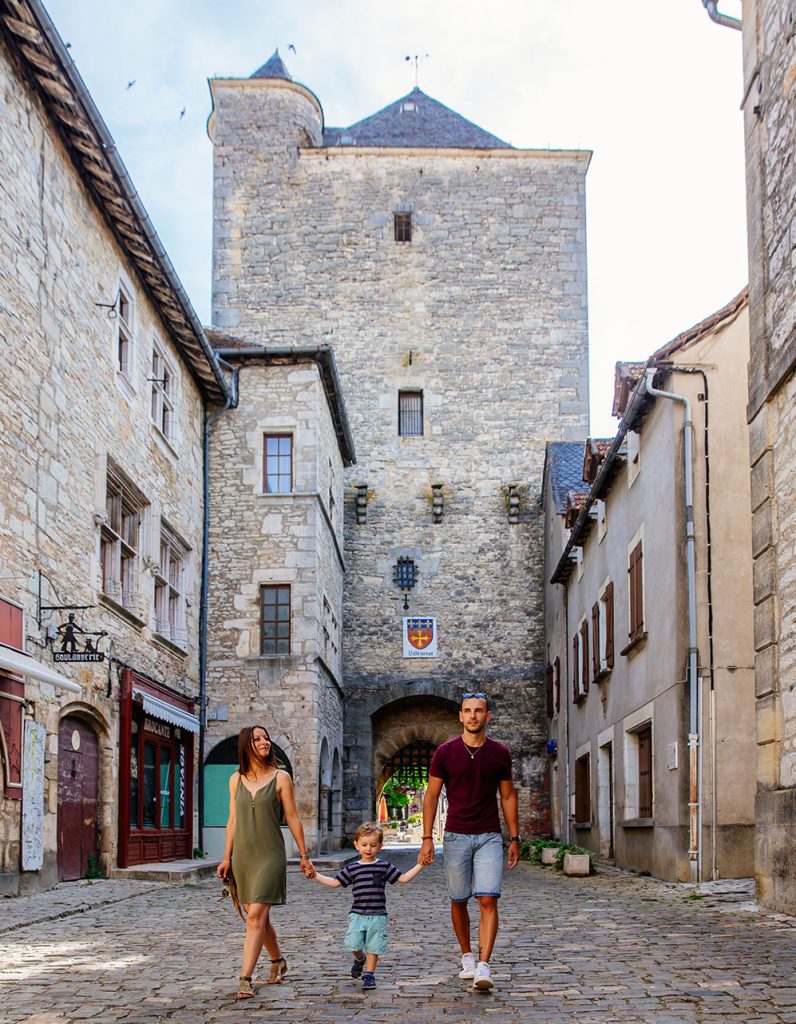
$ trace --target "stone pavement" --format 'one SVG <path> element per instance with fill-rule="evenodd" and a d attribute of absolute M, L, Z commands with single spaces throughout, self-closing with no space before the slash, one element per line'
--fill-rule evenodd
<path fill-rule="evenodd" d="M 30 1024 L 66 1024 L 76 1021 L 193 1024 L 244 1024 L 276 1017 L 285 1022 L 395 1024 L 486 1024 L 642 1024 L 794 1024 L 796 1020 L 796 919 L 764 912 L 744 898 L 743 886 L 708 886 L 698 891 L 606 870 L 587 879 L 570 879 L 524 863 L 507 877 L 502 908 L 502 926 L 493 966 L 497 986 L 491 994 L 474 993 L 455 976 L 457 956 L 450 929 L 439 861 L 409 885 L 390 888 L 391 948 L 378 968 L 378 990 L 366 995 L 349 976 L 349 955 L 341 948 L 350 896 L 289 874 L 289 905 L 273 913 L 290 969 L 282 986 L 261 986 L 255 999 L 240 1005 L 233 1001 L 244 929 L 227 902 L 218 902 L 219 885 L 213 880 L 194 885 L 114 881 L 61 885 L 53 894 L 0 901 L 0 922 L 9 927 L 0 936 L 0 1021 Z M 407 867 L 414 855 L 401 849 L 387 855 Z M 22 924 L 23 907 L 36 923 Z"/>

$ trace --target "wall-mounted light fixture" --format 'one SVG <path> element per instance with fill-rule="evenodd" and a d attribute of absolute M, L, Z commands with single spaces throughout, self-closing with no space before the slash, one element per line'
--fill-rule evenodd
<path fill-rule="evenodd" d="M 393 583 L 404 593 L 404 610 L 408 610 L 409 606 L 408 601 L 408 594 L 410 590 L 414 588 L 418 574 L 414 560 L 406 557 L 399 557 L 393 569 Z"/>

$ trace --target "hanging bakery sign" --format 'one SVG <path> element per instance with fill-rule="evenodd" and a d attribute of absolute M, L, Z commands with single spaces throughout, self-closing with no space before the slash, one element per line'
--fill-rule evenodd
<path fill-rule="evenodd" d="M 74 613 L 69 613 L 67 620 L 56 627 L 53 643 L 53 660 L 57 663 L 70 662 L 97 663 L 105 661 L 105 653 L 98 649 L 100 642 L 108 635 L 106 630 L 86 630 L 76 622 Z"/>

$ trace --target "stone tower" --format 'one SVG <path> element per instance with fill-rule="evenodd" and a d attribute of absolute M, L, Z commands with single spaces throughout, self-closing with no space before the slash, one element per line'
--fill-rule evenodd
<path fill-rule="evenodd" d="M 588 417 L 585 181 L 589 152 L 515 149 L 418 90 L 348 128 L 328 128 L 315 95 L 293 81 L 277 54 L 248 80 L 213 79 L 209 129 L 215 147 L 213 325 L 250 345 L 273 347 L 333 346 L 357 451 L 357 464 L 346 471 L 342 660 L 346 830 L 374 814 L 380 785 L 401 763 L 426 763 L 430 749 L 459 730 L 456 713 L 462 691 L 487 692 L 494 704 L 492 735 L 512 746 L 524 829 L 547 830 L 543 626 L 543 520 L 538 501 L 546 441 L 585 437 Z M 403 619 L 436 619 L 437 656 L 404 656 Z"/>

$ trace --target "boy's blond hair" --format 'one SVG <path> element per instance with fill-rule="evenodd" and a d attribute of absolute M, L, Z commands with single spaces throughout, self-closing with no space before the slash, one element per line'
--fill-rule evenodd
<path fill-rule="evenodd" d="M 378 839 L 379 843 L 383 845 L 384 837 L 384 830 L 380 825 L 374 822 L 366 822 L 359 826 L 353 839 L 356 843 L 366 836 L 375 835 Z"/>

